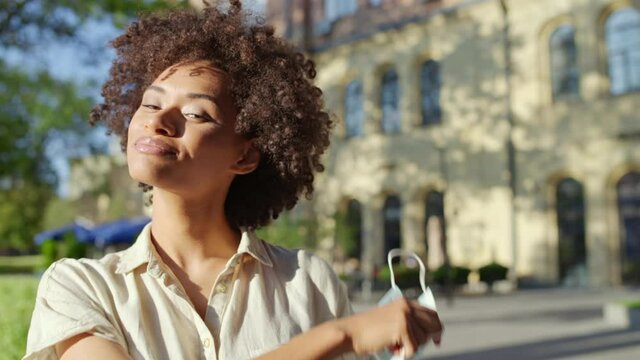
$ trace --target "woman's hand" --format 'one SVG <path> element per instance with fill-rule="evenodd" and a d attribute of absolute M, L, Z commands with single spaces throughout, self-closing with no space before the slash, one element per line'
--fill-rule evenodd
<path fill-rule="evenodd" d="M 386 305 L 347 317 L 325 322 L 295 337 L 285 344 L 270 352 L 259 357 L 260 360 L 290 359 L 303 360 L 332 359 L 339 355 L 354 352 L 359 355 L 366 355 L 376 353 L 388 347 L 393 351 L 400 351 L 403 347 L 406 358 L 414 355 L 419 346 L 432 339 L 435 344 L 439 346 L 443 328 L 437 313 L 424 307 L 413 301 L 402 298 Z"/>
<path fill-rule="evenodd" d="M 416 302 L 401 298 L 386 305 L 339 320 L 337 325 L 345 332 L 354 352 L 359 355 L 372 354 L 388 348 L 393 352 L 399 351 L 404 347 L 406 357 L 412 357 L 419 347 L 431 339 L 436 345 L 440 344 L 443 327 L 437 313 L 420 305 Z"/>

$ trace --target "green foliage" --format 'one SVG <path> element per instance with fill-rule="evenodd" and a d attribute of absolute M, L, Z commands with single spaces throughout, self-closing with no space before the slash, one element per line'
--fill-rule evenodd
<path fill-rule="evenodd" d="M 124 26 L 130 19 L 140 13 L 170 8 L 189 6 L 187 0 L 141 0 L 137 1 L 125 0 L 59 0 L 55 1 L 47 0 L 12 0 L 0 2 L 0 32 L 2 45 L 25 48 L 33 46 L 39 38 L 53 38 L 74 39 L 80 26 L 89 19 L 95 19 L 110 18 L 112 22 L 120 27 Z M 23 29 L 30 28 L 28 32 Z"/>
<path fill-rule="evenodd" d="M 43 204 L 50 198 L 52 191 L 48 185 L 40 183 L 35 179 L 26 179 L 15 184 L 11 188 L 5 189 L 0 186 L 0 247 L 11 248 L 25 249 L 31 244 L 31 240 L 39 228 L 39 224 L 42 216 Z M 2 177 L 0 176 L 0 184 Z M 1 150 L 0 153 L 4 154 Z"/>
<path fill-rule="evenodd" d="M 86 257 L 87 251 L 87 246 L 85 243 L 79 242 L 73 234 L 69 233 L 64 238 L 64 242 L 61 249 L 62 257 L 78 259 L 81 258 Z"/>
<path fill-rule="evenodd" d="M 40 250 L 42 255 L 42 268 L 45 269 L 47 268 L 54 262 L 58 259 L 58 249 L 57 242 L 51 239 L 49 239 L 42 243 Z"/>
<path fill-rule="evenodd" d="M 78 149 L 96 150 L 88 143 L 90 128 L 87 119 L 93 100 L 88 94 L 91 88 L 76 81 L 65 81 L 53 77 L 47 68 L 11 66 L 0 56 L 0 130 L 0 195 L 0 248 L 32 249 L 32 237 L 42 229 L 46 206 L 51 199 L 58 182 L 57 175 L 51 165 L 51 157 L 79 156 Z M 187 1 L 156 0 L 140 1 L 111 0 L 72 1 L 26 0 L 0 1 L 0 53 L 7 53 L 10 49 L 32 58 L 31 50 L 48 42 L 62 40 L 75 43 L 79 53 L 92 53 L 94 58 L 104 58 L 106 49 L 94 49 L 91 44 L 83 44 L 78 30 L 88 19 L 109 19 L 116 25 L 123 25 L 140 12 L 187 5 Z M 51 145 L 64 143 L 64 147 L 52 153 Z"/>
<path fill-rule="evenodd" d="M 353 225 L 353 219 L 349 219 L 347 214 L 342 211 L 338 211 L 334 216 L 335 222 L 335 234 L 336 244 L 343 249 L 344 253 L 348 257 L 358 258 L 356 238 L 358 235 L 358 228 Z"/>
<path fill-rule="evenodd" d="M 260 229 L 256 232 L 259 237 L 271 243 L 292 249 L 306 248 L 309 249 L 314 247 L 314 236 L 317 225 L 314 220 L 298 219 L 294 219 L 289 212 L 279 215 L 279 218 L 269 225 Z"/>
<path fill-rule="evenodd" d="M 63 257 L 79 259 L 87 256 L 87 252 L 88 248 L 86 244 L 78 241 L 73 233 L 67 233 L 64 237 L 62 242 L 57 241 L 50 239 L 42 243 L 40 250 L 42 257 L 42 264 L 41 262 L 42 269 L 46 269 L 55 261 Z"/>
<path fill-rule="evenodd" d="M 625 307 L 629 308 L 630 309 L 640 309 L 640 299 L 636 299 L 638 300 L 634 300 L 626 301 L 623 303 Z"/>
<path fill-rule="evenodd" d="M 479 276 L 481 281 L 486 282 L 490 287 L 495 281 L 504 280 L 507 278 L 508 268 L 502 265 L 495 262 L 486 265 L 478 269 Z"/>
<path fill-rule="evenodd" d="M 31 275 L 0 275 L 0 347 L 2 350 L 0 353 L 0 359 L 19 359 L 23 357 L 26 346 L 27 333 L 30 323 L 31 315 L 34 307 L 37 288 L 39 279 Z"/>
<path fill-rule="evenodd" d="M 398 264 L 393 266 L 394 272 L 394 277 L 397 285 L 402 289 L 416 287 L 420 287 L 419 276 L 419 267 L 410 268 L 402 264 Z M 377 275 L 377 280 L 386 286 L 390 283 L 390 270 L 387 265 L 379 271 Z"/>
<path fill-rule="evenodd" d="M 466 284 L 468 281 L 468 277 L 470 273 L 470 269 L 465 267 L 459 266 L 447 266 L 443 265 L 438 268 L 432 273 L 432 281 L 440 285 L 446 285 L 447 279 L 450 280 L 452 285 L 458 286 Z"/>

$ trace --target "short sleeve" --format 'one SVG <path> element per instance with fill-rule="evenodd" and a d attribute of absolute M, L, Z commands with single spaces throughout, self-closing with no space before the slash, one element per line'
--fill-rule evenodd
<path fill-rule="evenodd" d="M 83 333 L 88 333 L 118 343 L 126 349 L 126 343 L 122 334 L 112 317 L 107 316 L 104 308 L 98 300 L 98 293 L 108 289 L 102 289 L 104 282 L 99 281 L 96 274 L 89 271 L 80 261 L 72 259 L 62 259 L 51 265 L 43 275 L 38 288 L 35 306 L 28 334 L 26 354 L 23 360 L 40 359 L 58 359 L 54 347 L 57 343 Z"/>
<path fill-rule="evenodd" d="M 314 255 L 308 255 L 311 265 L 309 270 L 318 286 L 322 291 L 322 295 L 327 303 L 333 304 L 335 318 L 340 318 L 347 317 L 353 314 L 353 309 L 348 296 L 348 291 L 346 286 L 335 273 L 331 266 L 325 261 L 319 257 Z M 374 355 L 363 355 L 359 356 L 353 353 L 341 355 L 338 359 L 347 360 L 353 360 L 357 359 L 362 360 L 375 359 Z"/>

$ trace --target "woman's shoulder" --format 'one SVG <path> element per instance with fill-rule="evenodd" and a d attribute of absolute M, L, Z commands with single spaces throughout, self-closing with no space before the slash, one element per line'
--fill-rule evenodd
<path fill-rule="evenodd" d="M 118 276 L 117 271 L 120 257 L 120 253 L 113 253 L 104 256 L 98 259 L 86 258 L 62 258 L 52 263 L 45 271 L 42 276 L 41 282 L 54 281 L 58 283 L 77 284 L 92 284 L 96 285 L 107 282 Z"/>
<path fill-rule="evenodd" d="M 352 312 L 349 302 L 346 288 L 327 261 L 311 251 L 303 249 L 290 249 L 267 243 L 265 245 L 273 263 L 273 270 L 279 280 L 284 283 L 290 298 L 299 300 L 313 305 L 314 318 L 320 321 L 346 316 Z"/>
<path fill-rule="evenodd" d="M 331 284 L 336 285 L 339 280 L 333 269 L 326 260 L 312 251 L 304 249 L 290 249 L 261 240 L 264 245 L 275 270 L 278 272 L 291 274 L 298 278 L 306 279 L 319 284 L 326 285 Z"/>

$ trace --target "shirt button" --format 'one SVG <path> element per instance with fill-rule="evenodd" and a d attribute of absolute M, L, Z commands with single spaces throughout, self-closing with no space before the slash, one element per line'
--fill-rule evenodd
<path fill-rule="evenodd" d="M 150 274 L 155 277 L 160 277 L 162 273 L 160 269 L 156 267 L 150 269 Z"/>
<path fill-rule="evenodd" d="M 209 348 L 211 344 L 211 342 L 209 338 L 206 338 L 203 342 L 203 344 L 205 348 Z"/>
<path fill-rule="evenodd" d="M 224 293 L 226 292 L 227 288 L 227 286 L 223 283 L 221 283 L 217 285 L 217 292 Z"/>

